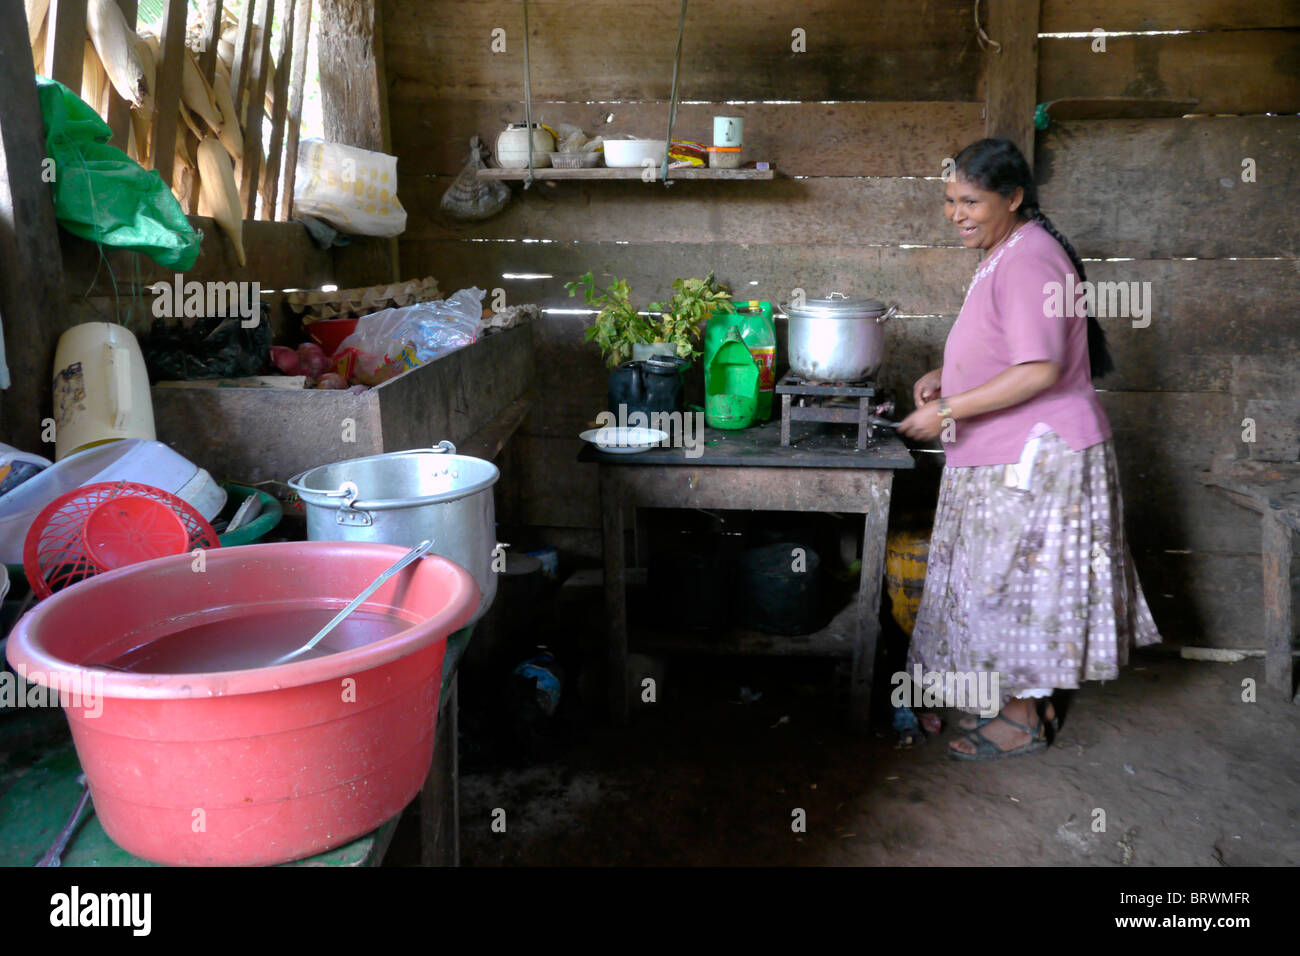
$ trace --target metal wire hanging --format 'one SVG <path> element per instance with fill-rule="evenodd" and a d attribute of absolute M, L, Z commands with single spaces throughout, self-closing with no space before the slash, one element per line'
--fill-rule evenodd
<path fill-rule="evenodd" d="M 669 157 L 671 149 L 672 135 L 676 117 L 678 101 L 678 80 L 685 21 L 687 10 L 687 0 L 682 0 L 677 39 L 673 67 L 668 125 L 665 150 L 661 173 L 665 186 L 670 185 L 668 173 Z"/>

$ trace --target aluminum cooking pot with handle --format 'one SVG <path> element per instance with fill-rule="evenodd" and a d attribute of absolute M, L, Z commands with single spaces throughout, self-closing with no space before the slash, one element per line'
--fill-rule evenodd
<path fill-rule="evenodd" d="M 822 298 L 807 299 L 800 305 L 787 304 L 781 307 L 789 319 L 788 336 L 789 367 L 798 375 L 811 382 L 858 382 L 874 377 L 882 366 L 884 355 L 884 335 L 882 325 L 898 312 L 897 306 L 888 306 L 876 300 L 832 292 Z"/>
<path fill-rule="evenodd" d="M 468 570 L 480 588 L 481 601 L 470 623 L 477 620 L 489 609 L 498 587 L 491 556 L 496 546 L 493 489 L 500 471 L 489 461 L 457 454 L 453 443 L 444 440 L 437 446 L 343 461 L 308 469 L 287 482 L 304 503 L 309 540 L 388 543 L 412 548 L 427 538 L 433 541 L 431 552 L 446 557 Z"/>

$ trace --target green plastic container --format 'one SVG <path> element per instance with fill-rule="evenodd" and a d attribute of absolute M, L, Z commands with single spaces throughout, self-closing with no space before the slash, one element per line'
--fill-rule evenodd
<path fill-rule="evenodd" d="M 726 339 L 729 328 L 739 328 L 743 342 L 747 346 L 760 374 L 759 394 L 755 420 L 761 423 L 770 420 L 774 403 L 776 339 L 772 304 L 767 301 L 752 300 L 734 303 L 736 312 L 715 312 L 706 325 L 704 340 L 704 366 L 706 373 L 713 356 Z"/>
<path fill-rule="evenodd" d="M 227 482 L 222 484 L 228 493 L 228 503 L 222 514 L 229 512 L 233 517 L 233 512 L 251 495 L 256 494 L 261 498 L 262 504 L 261 511 L 254 520 L 238 528 L 233 532 L 218 534 L 221 547 L 228 547 L 254 543 L 259 541 L 279 524 L 283 513 L 281 504 L 275 497 L 264 491 L 247 486 Z"/>
<path fill-rule="evenodd" d="M 705 388 L 705 411 L 707 424 L 713 428 L 736 430 L 748 427 L 754 422 L 758 404 L 760 377 L 759 368 L 742 338 L 740 329 L 734 326 L 728 329 L 726 338 L 715 351 L 706 369 Z"/>

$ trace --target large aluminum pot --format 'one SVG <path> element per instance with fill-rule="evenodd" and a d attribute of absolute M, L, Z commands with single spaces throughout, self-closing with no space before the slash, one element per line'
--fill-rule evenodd
<path fill-rule="evenodd" d="M 500 475 L 496 466 L 485 460 L 456 454 L 456 448 L 445 440 L 439 446 L 348 460 L 310 469 L 290 479 L 289 485 L 304 502 L 309 540 L 375 542 L 414 547 L 426 539 L 433 540 L 432 552 L 448 558 L 470 572 L 481 590 L 481 601 L 470 623 L 485 614 L 495 596 L 497 585 L 491 557 L 496 546 L 493 487 Z"/>
<path fill-rule="evenodd" d="M 801 306 L 785 305 L 781 307 L 788 317 L 788 351 L 790 367 L 795 373 L 812 382 L 858 382 L 874 377 L 882 365 L 884 354 L 884 334 L 881 325 L 897 313 L 897 308 L 877 301 L 833 292 L 822 298 L 805 300 Z"/>

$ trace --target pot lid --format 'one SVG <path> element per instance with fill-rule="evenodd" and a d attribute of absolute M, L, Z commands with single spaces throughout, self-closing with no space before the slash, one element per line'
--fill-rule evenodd
<path fill-rule="evenodd" d="M 803 306 L 799 307 L 789 304 L 782 307 L 788 315 L 821 318 L 876 318 L 886 312 L 888 307 L 882 302 L 869 298 L 836 292 L 832 292 L 823 297 L 804 300 Z"/>

